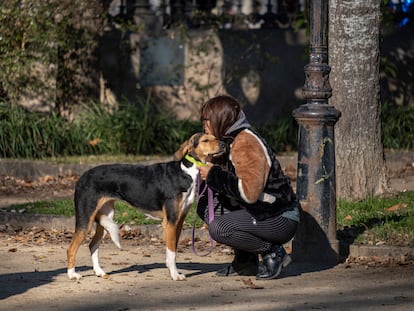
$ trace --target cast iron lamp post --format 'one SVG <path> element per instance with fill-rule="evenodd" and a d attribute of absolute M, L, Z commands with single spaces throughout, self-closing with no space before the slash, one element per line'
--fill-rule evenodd
<path fill-rule="evenodd" d="M 328 98 L 333 94 L 329 81 L 330 68 L 328 64 L 328 48 L 327 33 L 328 21 L 328 0 L 310 0 L 310 62 L 305 67 L 305 83 L 302 91 L 307 102 L 292 113 L 299 125 L 298 165 L 297 176 L 297 193 L 302 209 L 301 222 L 297 233 L 292 243 L 292 254 L 295 260 L 313 262 L 337 263 L 339 254 L 339 243 L 336 236 L 336 187 L 334 126 L 340 116 L 340 112 L 333 107 L 328 105 Z"/>

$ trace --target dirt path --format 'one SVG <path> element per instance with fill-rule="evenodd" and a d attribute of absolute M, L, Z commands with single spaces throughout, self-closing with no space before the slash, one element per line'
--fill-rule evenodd
<path fill-rule="evenodd" d="M 232 277 L 224 278 L 216 277 L 214 272 L 232 259 L 226 248 L 218 247 L 208 257 L 199 257 L 193 254 L 187 245 L 181 243 L 178 258 L 178 269 L 187 275 L 187 281 L 175 282 L 171 280 L 165 267 L 164 245 L 154 237 L 139 245 L 136 241 L 128 240 L 123 241 L 124 250 L 119 251 L 109 242 L 105 242 L 101 249 L 101 262 L 103 267 L 110 275 L 110 279 L 104 279 L 94 276 L 90 266 L 91 262 L 86 244 L 81 247 L 77 257 L 78 269 L 84 277 L 79 281 L 70 281 L 66 275 L 66 260 L 67 237 L 61 235 L 53 241 L 46 237 L 30 237 L 30 233 L 22 236 L 0 235 L 0 302 L 1 310 L 13 311 L 30 310 L 78 310 L 98 311 L 105 310 L 238 310 L 342 310 L 414 310 L 414 264 L 378 264 L 374 262 L 341 264 L 332 268 L 300 263 L 293 263 L 285 269 L 279 279 L 268 281 L 257 281 L 252 277 Z"/>

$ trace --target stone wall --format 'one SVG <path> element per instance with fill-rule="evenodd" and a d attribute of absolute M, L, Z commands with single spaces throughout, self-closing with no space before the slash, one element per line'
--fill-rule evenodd
<path fill-rule="evenodd" d="M 101 94 L 110 94 L 100 100 L 112 101 L 122 98 L 127 98 L 131 101 L 135 101 L 137 96 L 142 94 L 142 90 L 151 94 L 158 109 L 165 113 L 171 113 L 180 119 L 197 119 L 200 105 L 208 98 L 221 93 L 228 93 L 241 99 L 245 105 L 246 112 L 252 121 L 269 121 L 282 115 L 290 114 L 293 109 L 302 103 L 301 90 L 304 80 L 303 67 L 306 63 L 306 39 L 304 32 L 296 33 L 292 30 L 270 30 L 236 31 L 223 30 L 218 32 L 207 30 L 188 31 L 185 40 L 179 38 L 177 33 L 171 31 L 155 38 L 140 40 L 138 47 L 130 47 L 130 55 L 125 55 L 125 51 L 116 51 L 115 44 L 116 33 L 108 34 L 108 39 L 101 48 L 104 72 Z"/>
<path fill-rule="evenodd" d="M 246 114 L 252 122 L 274 121 L 280 118 L 290 117 L 293 110 L 305 102 L 301 95 L 304 78 L 303 68 L 308 62 L 307 46 L 308 42 L 304 30 L 297 33 L 290 29 L 224 30 L 217 32 L 209 30 L 192 30 L 185 34 L 184 40 L 177 31 L 169 30 L 158 36 L 143 40 L 135 46 L 129 46 L 130 54 L 126 53 L 126 49 L 118 50 L 116 44 L 119 40 L 116 33 L 108 34 L 108 40 L 103 42 L 102 49 L 103 83 L 101 83 L 101 94 L 107 94 L 100 100 L 113 102 L 126 97 L 133 102 L 137 100 L 137 96 L 150 93 L 157 108 L 162 112 L 171 114 L 180 119 L 197 119 L 200 105 L 208 98 L 220 93 L 228 93 L 242 100 L 245 105 Z M 382 55 L 387 56 L 397 65 L 398 75 L 394 78 L 382 76 L 382 100 L 396 100 L 401 103 L 414 103 L 413 93 L 414 83 L 412 78 L 414 66 L 406 66 L 414 62 L 414 31 L 407 28 L 396 31 L 384 33 L 382 49 Z M 136 38 L 130 41 L 139 42 Z"/>

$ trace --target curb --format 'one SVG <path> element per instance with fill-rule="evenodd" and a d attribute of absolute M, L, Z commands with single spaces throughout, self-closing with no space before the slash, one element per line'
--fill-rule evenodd
<path fill-rule="evenodd" d="M 0 211 L 0 222 L 2 225 L 11 226 L 12 228 L 27 229 L 35 227 L 48 230 L 62 230 L 75 227 L 75 217 L 68 217 L 57 215 L 51 215 L 29 214 L 23 214 L 4 212 Z"/>
<path fill-rule="evenodd" d="M 0 162 L 0 175 L 5 175 L 17 177 L 22 178 L 31 178 L 35 179 L 46 175 L 59 176 L 63 176 L 80 175 L 86 170 L 97 165 L 79 164 L 52 164 L 44 161 L 36 160 L 33 161 L 29 160 L 14 160 L 2 159 Z"/>
<path fill-rule="evenodd" d="M 28 178 L 33 179 L 48 175 L 57 176 L 63 176 L 80 175 L 91 168 L 101 164 L 105 164 L 105 162 L 101 162 L 92 164 L 55 164 L 40 160 L 22 160 L 0 159 L 0 175 L 6 175 L 21 178 Z M 170 160 L 170 157 L 163 159 L 145 160 L 135 163 L 137 164 L 150 165 L 148 164 L 158 163 Z"/>
<path fill-rule="evenodd" d="M 408 257 L 414 257 L 414 248 L 407 247 L 387 246 L 383 245 L 379 246 L 357 245 L 350 244 L 349 249 L 349 255 L 353 257 L 369 257 L 373 256 L 378 257 L 391 257 L 395 258 Z"/>

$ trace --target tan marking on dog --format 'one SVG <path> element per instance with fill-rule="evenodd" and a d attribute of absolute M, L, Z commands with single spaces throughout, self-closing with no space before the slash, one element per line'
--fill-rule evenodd
<path fill-rule="evenodd" d="M 69 246 L 67 251 L 68 263 L 68 269 L 74 268 L 75 266 L 75 256 L 77 252 L 79 247 L 84 240 L 86 236 L 87 232 L 80 230 L 76 230 L 72 238 L 72 240 Z"/>
<path fill-rule="evenodd" d="M 182 230 L 183 223 L 186 217 L 187 213 L 183 214 L 183 197 L 181 196 L 176 199 L 177 213 L 177 218 L 175 222 L 168 222 L 166 215 L 167 214 L 164 207 L 163 210 L 163 215 L 164 213 L 162 224 L 164 231 L 166 246 L 168 249 L 175 252 L 177 249 L 178 244 L 180 235 Z"/>

